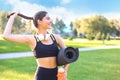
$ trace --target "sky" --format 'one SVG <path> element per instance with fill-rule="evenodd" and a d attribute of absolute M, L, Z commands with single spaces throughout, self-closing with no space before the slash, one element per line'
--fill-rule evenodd
<path fill-rule="evenodd" d="M 10 11 L 14 11 L 19 12 L 28 16 L 32 16 L 38 11 L 44 10 L 48 12 L 48 13 L 54 21 L 56 17 L 63 20 L 67 26 L 68 25 L 69 25 L 71 21 L 75 21 L 73 20 L 78 19 L 85 17 L 87 17 L 98 14 L 102 15 L 109 19 L 116 18 L 114 19 L 120 18 L 120 0 L 0 0 L 0 11 L 4 10 L 10 12 Z"/>

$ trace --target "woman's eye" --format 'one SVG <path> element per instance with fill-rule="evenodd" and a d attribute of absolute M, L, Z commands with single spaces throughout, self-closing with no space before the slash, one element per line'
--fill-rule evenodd
<path fill-rule="evenodd" d="M 48 20 L 50 20 L 50 17 L 45 18 Z"/>

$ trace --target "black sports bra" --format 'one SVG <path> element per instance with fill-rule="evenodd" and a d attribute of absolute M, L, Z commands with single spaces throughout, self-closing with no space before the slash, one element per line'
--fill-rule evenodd
<path fill-rule="evenodd" d="M 53 35 L 52 33 L 50 36 L 53 42 L 52 44 L 48 45 L 43 44 L 37 37 L 38 36 L 34 36 L 36 40 L 37 44 L 36 42 L 36 46 L 34 50 L 34 56 L 37 58 L 52 57 L 56 57 L 59 51 L 59 49 L 56 41 L 54 36 Z"/>

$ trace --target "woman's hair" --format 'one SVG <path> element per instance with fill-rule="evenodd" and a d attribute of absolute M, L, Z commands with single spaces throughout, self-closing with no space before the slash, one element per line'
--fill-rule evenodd
<path fill-rule="evenodd" d="M 38 12 L 33 16 L 35 17 L 29 17 L 24 15 L 20 13 L 18 13 L 18 17 L 19 16 L 26 19 L 31 20 L 33 20 L 33 22 L 36 28 L 38 27 L 38 23 L 37 22 L 38 20 L 42 20 L 44 16 L 45 17 L 47 13 L 46 11 L 40 11 Z M 8 15 L 7 14 L 7 18 L 11 18 L 9 17 L 14 14 L 14 12 L 12 13 Z"/>

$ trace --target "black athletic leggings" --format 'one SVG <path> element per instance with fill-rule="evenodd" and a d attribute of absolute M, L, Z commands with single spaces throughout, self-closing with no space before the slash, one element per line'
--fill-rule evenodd
<path fill-rule="evenodd" d="M 57 77 L 58 68 L 57 67 L 55 68 L 47 68 L 39 67 L 37 71 L 37 73 L 35 79 L 36 80 L 58 80 Z"/>

